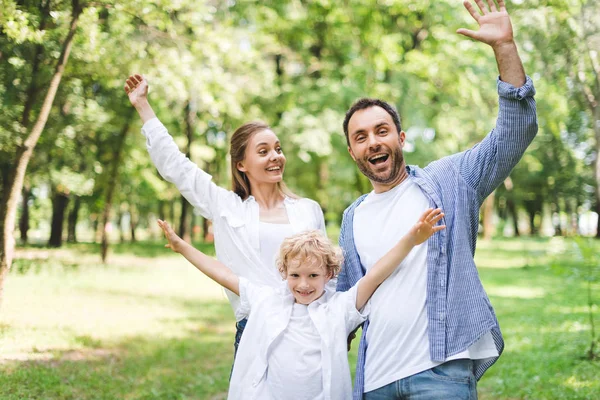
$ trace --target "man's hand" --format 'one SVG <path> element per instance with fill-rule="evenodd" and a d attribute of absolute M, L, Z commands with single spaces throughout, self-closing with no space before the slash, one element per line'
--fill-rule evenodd
<path fill-rule="evenodd" d="M 180 253 L 184 245 L 187 243 L 181 239 L 174 231 L 170 225 L 165 221 L 158 219 L 157 222 L 159 226 L 163 231 L 165 236 L 169 243 L 164 246 L 170 248 L 175 252 Z"/>
<path fill-rule="evenodd" d="M 474 31 L 462 28 L 457 30 L 458 33 L 489 45 L 495 49 L 502 46 L 513 43 L 513 32 L 512 25 L 503 0 L 498 0 L 498 8 L 493 0 L 487 0 L 489 8 L 485 6 L 483 0 L 474 0 L 482 14 L 482 16 L 474 7 L 469 0 L 465 0 L 463 3 L 465 7 L 479 25 L 479 31 Z"/>
<path fill-rule="evenodd" d="M 137 107 L 141 101 L 147 100 L 148 88 L 148 84 L 145 78 L 139 74 L 135 74 L 128 77 L 124 86 L 124 89 L 128 96 L 131 103 L 134 107 Z"/>

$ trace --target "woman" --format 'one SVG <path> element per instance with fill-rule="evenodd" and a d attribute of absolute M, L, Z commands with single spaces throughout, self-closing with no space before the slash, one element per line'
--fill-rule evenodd
<path fill-rule="evenodd" d="M 269 126 L 260 122 L 252 122 L 243 125 L 235 131 L 231 138 L 230 150 L 233 191 L 223 189 L 212 182 L 212 177 L 187 158 L 178 148 L 162 123 L 158 120 L 147 99 L 148 87 L 147 80 L 137 73 L 127 79 L 124 88 L 132 104 L 138 112 L 143 122 L 142 132 L 146 138 L 146 145 L 152 161 L 163 178 L 175 184 L 183 196 L 205 217 L 212 221 L 217 258 L 235 273 L 255 283 L 273 286 L 281 285 L 282 279 L 275 265 L 275 256 L 283 240 L 287 237 L 304 230 L 319 229 L 325 233 L 323 213 L 319 205 L 314 201 L 296 196 L 288 190 L 282 179 L 286 161 L 279 140 Z M 235 314 L 237 331 L 235 341 L 236 352 L 246 321 L 240 311 L 240 298 L 230 291 L 226 292 Z"/>

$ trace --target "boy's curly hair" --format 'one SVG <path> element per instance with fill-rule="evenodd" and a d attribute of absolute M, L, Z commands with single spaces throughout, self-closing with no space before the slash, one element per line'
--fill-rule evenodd
<path fill-rule="evenodd" d="M 276 262 L 279 271 L 285 280 L 287 276 L 287 268 L 290 261 L 299 259 L 303 262 L 308 261 L 317 260 L 325 267 L 326 271 L 332 278 L 337 276 L 340 272 L 343 259 L 341 251 L 335 248 L 328 238 L 326 238 L 320 230 L 309 230 L 286 238 L 282 243 Z"/>

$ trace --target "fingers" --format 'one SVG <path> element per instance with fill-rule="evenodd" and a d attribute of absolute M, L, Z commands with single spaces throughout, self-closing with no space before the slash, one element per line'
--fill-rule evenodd
<path fill-rule="evenodd" d="M 140 74 L 136 74 L 129 76 L 126 80 L 126 82 L 124 88 L 127 94 L 128 94 L 135 89 L 138 85 L 142 83 L 144 79 Z"/>
<path fill-rule="evenodd" d="M 488 13 L 487 8 L 486 9 L 484 2 L 483 4 L 483 0 L 475 0 L 475 2 L 479 8 L 482 14 L 484 15 Z"/>
<path fill-rule="evenodd" d="M 438 232 L 446 228 L 446 225 L 439 225 L 441 226 L 436 226 L 432 229 L 434 233 L 437 232 Z"/>
<path fill-rule="evenodd" d="M 418 221 L 426 221 L 431 213 L 433 209 L 434 208 L 429 208 L 425 210 L 425 211 L 421 216 Z"/>
<path fill-rule="evenodd" d="M 498 3 L 499 11 L 504 12 L 506 12 L 506 8 L 505 4 L 503 0 L 498 0 Z"/>
<path fill-rule="evenodd" d="M 464 6 L 474 19 L 478 22 L 480 18 L 480 14 L 478 13 L 470 2 L 471 1 L 465 0 L 463 3 Z"/>
<path fill-rule="evenodd" d="M 425 219 L 421 220 L 424 221 L 432 225 L 436 223 L 442 219 L 444 215 L 440 207 L 435 209 L 430 208 L 424 213 L 426 214 Z"/>
<path fill-rule="evenodd" d="M 477 32 L 470 30 L 462 28 L 461 28 L 456 31 L 457 33 L 468 37 L 473 39 L 477 40 L 478 35 Z"/>
<path fill-rule="evenodd" d="M 488 5 L 491 12 L 497 12 L 497 9 L 494 0 L 487 0 Z"/>

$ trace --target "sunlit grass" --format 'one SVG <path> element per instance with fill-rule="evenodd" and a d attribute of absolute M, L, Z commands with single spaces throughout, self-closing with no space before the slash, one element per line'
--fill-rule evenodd
<path fill-rule="evenodd" d="M 31 248 L 19 250 L 17 261 L 6 282 L 4 303 L 0 313 L 0 399 L 225 399 L 233 353 L 234 321 L 230 307 L 220 287 L 204 277 L 183 259 L 163 248 L 161 243 L 141 243 L 133 246 L 128 253 L 126 244 L 115 246 L 108 265 L 101 265 L 96 245 L 84 244 L 54 250 Z M 525 239 L 480 242 L 477 257 L 481 277 L 499 318 L 506 343 L 505 353 L 479 383 L 480 399 L 590 399 L 600 392 L 600 363 L 583 359 L 589 345 L 590 329 L 583 282 L 555 275 L 548 266 L 551 256 L 545 253 L 549 241 Z M 350 355 L 351 365 L 355 364 L 358 341 L 354 341 Z M 600 285 L 594 285 L 594 293 L 600 293 Z"/>

